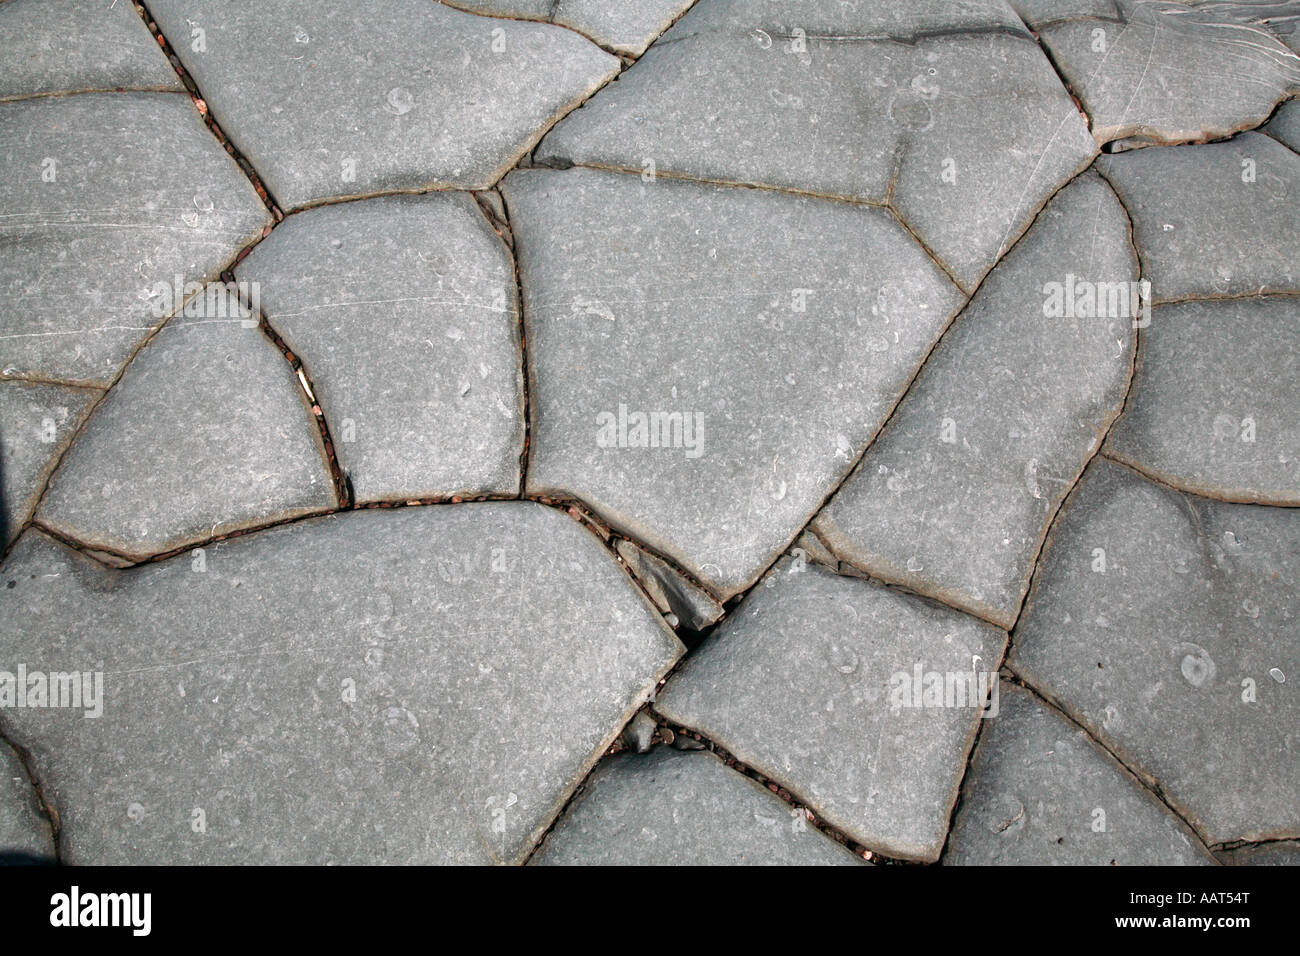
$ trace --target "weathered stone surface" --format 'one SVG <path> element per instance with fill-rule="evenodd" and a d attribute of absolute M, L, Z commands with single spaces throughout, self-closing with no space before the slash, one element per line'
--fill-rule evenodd
<path fill-rule="evenodd" d="M 19 542 L 2 571 L 6 598 L 0 605 L 0 642 L 29 668 L 103 671 L 103 717 L 94 720 L 66 708 L 6 712 L 34 754 L 62 815 L 64 856 L 73 863 L 344 863 L 519 862 L 571 792 L 682 650 L 596 539 L 557 510 L 530 503 L 508 502 L 353 512 L 293 524 L 213 545 L 200 569 L 188 556 L 123 571 L 104 571 L 32 530 Z"/>
<path fill-rule="evenodd" d="M 288 362 L 254 323 L 250 329 L 236 315 L 238 304 L 221 285 L 204 304 L 221 303 L 221 309 L 203 309 L 204 315 L 175 317 L 139 352 L 119 383 L 99 405 L 52 478 L 37 519 L 45 526 L 83 545 L 136 561 L 237 529 L 334 508 L 337 502 L 318 433 Z"/>
<path fill-rule="evenodd" d="M 936 34 L 984 31 L 1001 31 L 1027 35 L 1014 10 L 1003 0 L 965 0 L 957 4 L 944 0 L 911 0 L 904 4 L 888 0 L 806 0 L 793 4 L 785 0 L 699 0 L 667 39 L 673 40 L 698 33 L 722 31 L 744 35 L 760 30 L 774 42 L 792 39 L 800 29 L 808 38 L 875 39 L 891 38 L 905 41 Z"/>
<path fill-rule="evenodd" d="M 656 605 L 665 614 L 671 613 L 685 627 L 691 630 L 702 630 L 717 621 L 724 612 L 722 605 L 656 556 L 627 540 L 618 540 L 617 551 L 640 582 Z"/>
<path fill-rule="evenodd" d="M 52 861 L 54 857 L 54 845 L 48 821 L 40 811 L 36 793 L 18 756 L 5 741 L 0 740 L 0 865 Z"/>
<path fill-rule="evenodd" d="M 443 0 L 450 6 L 467 11 L 492 16 L 497 16 L 536 20 L 548 20 L 557 0 Z"/>
<path fill-rule="evenodd" d="M 957 811 L 944 862 L 953 865 L 1211 865 L 1215 862 L 1192 832 L 1084 732 L 1013 683 L 1002 682 L 999 715 L 985 727 L 963 788 L 963 799 Z"/>
<path fill-rule="evenodd" d="M 523 390 L 516 283 L 511 255 L 471 198 L 460 193 L 380 198 L 312 209 L 290 217 L 239 266 L 237 278 L 257 285 L 263 313 L 307 371 L 330 430 L 341 466 L 350 476 L 358 502 L 518 493 L 524 436 Z"/>
<path fill-rule="evenodd" d="M 529 492 L 580 498 L 612 525 L 670 558 L 723 601 L 750 585 L 805 524 L 895 403 L 926 351 L 960 303 L 959 294 L 900 227 L 880 209 L 788 195 L 586 170 L 513 172 L 504 184 L 521 272 L 531 380 L 532 444 L 527 482 Z M 680 414 L 680 426 L 658 447 L 639 447 L 635 416 Z"/>
<path fill-rule="evenodd" d="M 1222 851 L 1219 855 L 1223 863 L 1230 865 L 1249 865 L 1294 866 L 1300 865 L 1300 842 L 1285 841 L 1254 846 L 1249 846 L 1227 851 Z"/>
<path fill-rule="evenodd" d="M 1226 136 L 1262 124 L 1279 101 L 1300 90 L 1300 59 L 1265 29 L 1228 21 L 1215 23 L 1203 11 L 1191 16 L 1186 6 L 1161 0 L 1120 0 L 1124 23 L 1077 20 L 1044 27 L 1040 34 L 1062 73 L 1069 80 L 1091 118 L 1092 134 L 1099 145 L 1121 140 L 1121 147 L 1190 142 Z"/>
<path fill-rule="evenodd" d="M 1138 373 L 1123 416 L 1107 440 L 1107 453 L 1179 489 L 1226 500 L 1270 504 L 1300 505 L 1300 427 L 1296 398 L 1300 393 L 1300 321 L 1300 300 L 1285 296 L 1190 302 L 1158 308 L 1143 336 Z"/>
<path fill-rule="evenodd" d="M 10 380 L 0 382 L 0 498 L 3 506 L 0 510 L 0 548 L 16 537 L 22 525 L 32 514 L 51 470 L 77 429 L 91 403 L 98 393 L 93 390 Z"/>
<path fill-rule="evenodd" d="M 1128 220 L 1112 191 L 1096 176 L 1088 173 L 1058 193 L 1023 239 L 995 269 L 937 347 L 898 410 L 847 483 L 813 522 L 816 532 L 838 556 L 871 575 L 944 600 L 1007 628 L 1014 623 L 1049 522 L 1122 406 L 1132 366 L 1133 315 L 1128 306 L 1138 278 L 1137 262 L 1128 239 Z M 1084 301 L 1085 282 L 1120 290 L 1113 303 L 1106 292 Z"/>
<path fill-rule="evenodd" d="M 942 262 L 969 290 L 1028 223 L 1045 199 L 1089 162 L 1096 150 L 1085 124 L 1033 39 L 997 31 L 904 41 L 818 38 L 815 23 L 803 38 L 786 39 L 779 21 L 800 18 L 806 7 L 776 17 L 778 25 L 745 17 L 743 30 L 724 17 L 715 29 L 705 5 L 689 13 L 629 70 L 548 134 L 536 150 L 539 160 L 644 171 L 651 162 L 657 174 L 765 186 L 878 202 L 889 201 Z"/>
<path fill-rule="evenodd" d="M 1300 670 L 1293 633 L 1300 606 L 1300 511 L 1220 502 L 1187 496 L 1147 482 L 1124 467 L 1100 459 L 1090 467 L 1056 523 L 1017 632 L 1011 660 L 1018 674 L 1064 707 L 1128 765 L 1154 782 L 1209 844 L 1300 836 L 1300 765 L 1293 759 L 1300 725 L 1300 701 L 1291 689 Z"/>
<path fill-rule="evenodd" d="M 184 91 L 184 87 L 132 4 L 123 0 L 64 0 L 55 4 L 38 0 L 8 0 L 0 6 L 0 54 L 6 66 L 0 77 L 0 98 L 74 91 L 122 89 Z"/>
<path fill-rule="evenodd" d="M 1157 302 L 1199 296 L 1229 296 L 1300 291 L 1300 231 L 1294 227 L 1300 216 L 1300 156 L 1269 137 L 1249 131 L 1222 143 L 1143 150 L 1100 158 L 1097 166 L 1114 188 L 1131 214 L 1144 277 L 1152 282 L 1152 299 Z"/>
<path fill-rule="evenodd" d="M 555 0 L 553 22 L 575 29 L 608 48 L 627 55 L 638 56 L 692 4 L 692 0 Z"/>
<path fill-rule="evenodd" d="M 484 188 L 491 185 L 527 151 L 548 126 L 619 71 L 619 61 L 571 31 L 550 25 L 474 16 L 437 3 L 370 0 L 303 6 L 293 0 L 270 0 L 252 6 L 235 0 L 153 0 L 150 8 L 165 35 L 182 38 L 204 30 L 204 51 L 185 43 L 175 47 L 223 129 L 248 157 L 280 204 L 288 208 L 332 197 L 435 187 Z"/>
<path fill-rule="evenodd" d="M 1300 152 L 1300 98 L 1283 104 L 1263 130 L 1295 151 Z"/>
<path fill-rule="evenodd" d="M 1115 0 L 1009 0 L 1009 4 L 1019 15 L 1025 23 L 1036 29 L 1046 24 L 1062 20 L 1090 18 L 1120 20 L 1120 13 Z"/>
<path fill-rule="evenodd" d="M 268 212 L 233 160 L 221 150 L 187 97 L 141 93 L 105 94 L 0 103 L 0 207 L 7 211 L 0 225 L 0 312 L 7 316 L 0 337 L 0 367 L 11 373 L 96 384 L 110 383 L 137 345 L 168 313 L 156 310 L 159 283 L 200 282 L 212 278 L 271 221 Z"/>
<path fill-rule="evenodd" d="M 710 640 L 701 646 L 669 681 L 654 706 L 670 720 L 697 730 L 804 801 L 823 819 L 862 844 L 889 856 L 933 860 L 938 857 L 980 714 L 980 693 L 972 694 L 965 706 L 917 706 L 909 690 L 929 674 L 967 678 L 979 672 L 983 690 L 1002 653 L 1006 634 L 971 617 L 858 579 L 836 575 L 816 565 L 797 566 L 784 557 Z"/>
<path fill-rule="evenodd" d="M 863 862 L 805 822 L 791 807 L 747 777 L 726 767 L 717 757 L 706 751 L 687 753 L 660 746 L 647 755 L 618 755 L 605 760 L 588 780 L 583 793 L 547 837 L 532 862 L 537 865 L 594 865 L 639 866 L 692 865 L 851 865 Z"/>

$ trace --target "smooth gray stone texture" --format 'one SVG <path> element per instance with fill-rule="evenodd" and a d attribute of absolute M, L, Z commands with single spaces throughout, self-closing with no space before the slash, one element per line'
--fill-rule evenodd
<path fill-rule="evenodd" d="M 532 861 L 535 865 L 606 866 L 733 866 L 756 865 L 789 866 L 853 865 L 864 862 L 816 830 L 795 810 L 753 780 L 725 766 L 720 759 L 707 751 L 683 752 L 662 745 L 645 755 L 620 754 L 603 761 L 586 783 L 584 791 L 546 839 Z"/>
<path fill-rule="evenodd" d="M 1091 18 L 1117 20 L 1121 17 L 1115 0 L 1009 0 L 1009 3 L 1026 24 L 1036 29 L 1046 24 L 1061 20 Z"/>
<path fill-rule="evenodd" d="M 438 194 L 386 197 L 316 208 L 289 217 L 239 265 L 237 278 L 256 285 L 266 319 L 304 365 L 329 426 L 341 468 L 350 475 L 357 502 L 518 494 L 524 435 L 523 389 L 516 282 L 511 254 L 469 195 Z"/>
<path fill-rule="evenodd" d="M 0 547 L 9 544 L 35 509 L 46 481 L 60 453 L 66 448 L 98 393 L 92 390 L 11 380 L 0 380 L 0 497 L 3 507 L 0 517 Z"/>
<path fill-rule="evenodd" d="M 726 28 L 691 33 L 694 10 L 614 83 L 560 123 L 537 147 L 538 160 L 643 171 L 651 161 L 658 175 L 757 185 L 891 204 L 968 291 L 1023 230 L 1048 196 L 1089 163 L 1096 150 L 1085 124 L 1041 50 L 1030 38 L 988 33 L 922 39 L 912 42 L 807 39 L 800 54 L 787 49 L 794 41 Z"/>
<path fill-rule="evenodd" d="M 22 538 L 3 569 L 0 644 L 31 668 L 104 671 L 102 718 L 66 709 L 8 711 L 15 730 L 32 749 L 62 814 L 64 854 L 71 863 L 232 864 L 521 862 L 570 794 L 683 650 L 597 540 L 560 511 L 524 501 L 363 511 L 299 522 L 210 546 L 201 568 L 190 555 L 124 571 L 104 571 L 34 531 Z M 202 809 L 207 832 L 194 831 L 195 809 Z"/>
<path fill-rule="evenodd" d="M 1223 143 L 1141 150 L 1099 158 L 1098 168 L 1115 189 L 1131 215 L 1144 278 L 1151 280 L 1153 302 L 1201 296 L 1239 296 L 1278 292 L 1300 292 L 1300 164 L 1300 156 L 1268 136 L 1249 131 Z M 1253 169 L 1254 182 L 1242 179 Z"/>
<path fill-rule="evenodd" d="M 548 20 L 557 0 L 444 0 L 446 5 L 470 12 L 486 15 L 536 20 Z"/>
<path fill-rule="evenodd" d="M 48 821 L 40 811 L 36 792 L 18 756 L 4 741 L 0 741 L 0 865 L 13 862 L 53 861 L 55 849 Z"/>
<path fill-rule="evenodd" d="M 672 559 L 723 602 L 748 587 L 806 524 L 894 404 L 925 353 L 961 302 L 958 292 L 908 236 L 883 210 L 766 191 L 729 188 L 589 170 L 512 172 L 504 184 L 520 265 L 530 369 L 532 427 L 527 489 L 534 494 L 578 497 L 613 527 Z M 682 429 L 666 436 L 671 447 L 630 447 L 638 437 L 633 415 L 682 413 Z M 617 420 L 622 405 L 629 420 L 625 430 Z"/>
<path fill-rule="evenodd" d="M 936 348 L 898 410 L 847 483 L 814 520 L 813 528 L 839 557 L 871 575 L 935 597 L 1008 628 L 1013 626 L 1049 522 L 1121 409 L 1132 368 L 1133 315 L 1104 294 L 1095 315 L 1047 317 L 1049 283 L 1056 283 L 1063 298 L 1070 275 L 1091 283 L 1121 284 L 1125 304 L 1138 278 L 1126 214 L 1109 187 L 1097 176 L 1085 173 L 1053 199 L 1018 245 L 1000 262 Z"/>
<path fill-rule="evenodd" d="M 338 505 L 318 433 L 290 364 L 256 325 L 247 329 L 239 318 L 204 316 L 174 318 L 140 351 L 119 382 L 98 407 L 53 476 L 37 517 L 43 525 L 78 543 L 135 561 L 239 529 L 334 508 Z M 226 316 L 235 316 L 236 302 L 226 299 Z M 212 302 L 227 294 L 222 286 Z"/>
<path fill-rule="evenodd" d="M 0 103 L 0 207 L 7 212 L 0 225 L 0 314 L 7 316 L 0 337 L 0 368 L 9 373 L 99 385 L 109 384 L 140 341 L 166 317 L 155 311 L 157 285 L 206 281 L 215 278 L 241 248 L 253 240 L 272 219 L 251 185 L 209 132 L 188 97 L 143 93 L 104 93 Z"/>
<path fill-rule="evenodd" d="M 724 613 L 723 606 L 702 590 L 695 586 L 661 559 L 627 540 L 620 540 L 617 544 L 618 553 L 662 612 L 674 614 L 681 624 L 691 630 L 702 630 L 716 622 Z"/>
<path fill-rule="evenodd" d="M 1214 23 L 1203 14 L 1192 16 L 1184 6 L 1159 0 L 1121 0 L 1124 24 L 1083 20 L 1044 27 L 1040 35 L 1061 71 L 1070 82 L 1090 116 L 1093 136 L 1099 145 L 1119 140 L 1123 146 L 1162 145 L 1224 137 L 1264 122 L 1279 101 L 1300 90 L 1300 59 L 1265 29 L 1231 22 Z"/>
<path fill-rule="evenodd" d="M 700 32 L 724 31 L 742 34 L 762 32 L 775 43 L 788 42 L 799 28 L 807 36 L 870 39 L 890 38 L 906 40 L 933 34 L 1002 30 L 1026 35 L 1015 11 L 1005 0 L 963 0 L 958 4 L 947 0 L 909 0 L 904 4 L 893 0 L 787 0 L 698 0 L 667 39 L 673 40 Z"/>
<path fill-rule="evenodd" d="M 8 0 L 0 5 L 0 55 L 6 66 L 0 77 L 0 98 L 73 91 L 123 89 L 184 91 L 183 85 L 132 3 L 125 0 Z"/>
<path fill-rule="evenodd" d="M 654 39 L 671 26 L 675 19 L 692 6 L 692 0 L 555 0 L 553 22 L 575 29 L 605 47 L 626 55 L 640 56 Z"/>
<path fill-rule="evenodd" d="M 396 0 L 353 0 L 346 4 L 302 4 L 289 0 L 268 0 L 252 5 L 235 0 L 154 0 L 149 6 L 163 32 L 175 42 L 204 29 L 206 52 L 196 52 L 188 42 L 175 47 L 222 128 L 248 159 L 285 210 L 323 199 L 388 191 L 442 188 L 481 189 L 489 187 L 526 152 L 554 121 L 583 100 L 620 69 L 619 60 L 571 31 L 550 25 L 474 16 L 437 3 Z"/>
<path fill-rule="evenodd" d="M 1000 712 L 983 731 L 967 778 L 943 862 L 949 865 L 1211 865 L 1215 863 L 1190 830 L 1162 805 L 1125 769 L 1078 728 L 1017 685 L 1003 681 L 1000 694 Z"/>
<path fill-rule="evenodd" d="M 1294 151 L 1300 152 L 1300 98 L 1282 104 L 1268 124 L 1262 128 L 1264 132 L 1285 144 Z"/>
<path fill-rule="evenodd" d="M 1300 505 L 1300 419 L 1297 415 L 1300 386 L 1300 300 L 1288 296 L 1192 302 L 1158 308 L 1143 335 L 1138 372 L 1122 418 L 1108 438 L 1107 453 L 1178 489 L 1225 500 L 1280 505 Z"/>
<path fill-rule="evenodd" d="M 1300 739 L 1300 700 L 1294 690 L 1300 666 L 1293 629 L 1300 612 L 1300 510 L 1223 503 L 1184 495 L 1146 481 L 1122 466 L 1098 458 L 1058 517 L 1016 635 L 1010 659 L 1018 675 L 1060 704 L 1124 762 L 1159 788 L 1209 845 L 1300 836 L 1300 766 L 1294 758 Z"/>
<path fill-rule="evenodd" d="M 1005 645 L 1005 633 L 964 614 L 855 578 L 839 576 L 817 565 L 798 566 L 784 557 L 716 633 L 686 660 L 657 698 L 654 708 L 670 720 L 699 731 L 803 801 L 824 820 L 862 844 L 887 856 L 932 861 L 938 858 L 979 719 L 979 706 L 906 707 L 892 685 L 899 674 L 909 682 L 914 671 L 970 675 L 973 669 L 994 674 Z"/>
<path fill-rule="evenodd" d="M 1300 842 L 1287 841 L 1256 846 L 1250 846 L 1220 852 L 1220 858 L 1226 865 L 1239 865 L 1300 866 Z"/>

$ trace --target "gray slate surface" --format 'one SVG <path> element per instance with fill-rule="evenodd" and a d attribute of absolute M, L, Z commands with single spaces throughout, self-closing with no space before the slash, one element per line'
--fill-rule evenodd
<path fill-rule="evenodd" d="M 1014 623 L 1050 520 L 1121 409 L 1131 370 L 1134 331 L 1132 314 L 1045 317 L 1047 284 L 1056 282 L 1064 295 L 1070 275 L 1091 283 L 1123 283 L 1125 299 L 1137 277 L 1137 262 L 1128 239 L 1128 219 L 1111 190 L 1096 176 L 1088 173 L 1058 193 L 1014 250 L 998 265 L 937 347 L 898 410 L 847 483 L 814 520 L 813 528 L 838 556 L 871 575 L 938 598 L 1008 628 Z"/>
<path fill-rule="evenodd" d="M 49 823 L 40 810 L 35 789 L 17 755 L 8 744 L 0 739 L 0 864 L 44 862 L 53 861 L 55 850 Z"/>
<path fill-rule="evenodd" d="M 7 214 L 0 224 L 0 311 L 7 319 L 0 337 L 0 369 L 51 379 L 105 385 L 110 383 L 138 343 L 163 320 L 155 311 L 157 285 L 212 280 L 272 219 L 251 185 L 206 128 L 188 97 L 144 93 L 104 93 L 0 103 L 0 206 Z M 166 147 L 159 148 L 159 131 L 166 131 Z"/>
<path fill-rule="evenodd" d="M 790 195 L 586 170 L 529 170 L 512 173 L 505 183 L 521 276 L 530 368 L 532 431 L 527 490 L 536 494 L 578 497 L 611 524 L 673 559 L 723 601 L 746 588 L 785 547 L 818 508 L 901 394 L 924 354 L 961 302 L 958 292 L 901 228 L 882 210 Z M 631 413 L 688 413 L 703 429 L 692 437 L 683 428 L 674 447 L 601 447 L 601 415 L 617 419 L 621 404 Z M 616 421 L 603 438 L 621 439 Z M 798 311 L 799 289 L 808 290 Z"/>
<path fill-rule="evenodd" d="M 0 642 L 32 668 L 104 671 L 104 715 L 96 720 L 67 709 L 9 711 L 15 733 L 31 747 L 62 814 L 64 856 L 73 863 L 378 863 L 519 862 L 682 649 L 596 539 L 557 510 L 530 503 L 510 502 L 355 512 L 296 523 L 206 548 L 202 573 L 189 555 L 127 571 L 104 571 L 33 531 L 21 540 L 0 574 L 7 589 L 0 610 Z M 204 832 L 197 831 L 195 809 L 203 810 Z"/>
<path fill-rule="evenodd" d="M 434 2 L 405 3 L 392 0 L 353 0 L 346 4 L 302 4 L 289 0 L 270 0 L 252 5 L 233 0 L 153 0 L 150 8 L 165 35 L 182 38 L 204 29 L 206 52 L 182 44 L 176 49 L 223 129 L 255 167 L 280 205 L 286 209 L 329 198 L 435 187 L 486 188 L 512 166 L 553 122 L 618 72 L 619 61 L 571 31 L 554 26 L 474 16 Z"/>
<path fill-rule="evenodd" d="M 980 716 L 975 706 L 930 707 L 902 706 L 891 686 L 896 674 L 929 673 L 994 671 L 1005 645 L 1005 633 L 964 614 L 855 578 L 838 576 L 813 563 L 801 569 L 784 557 L 712 637 L 688 658 L 657 698 L 654 708 L 670 720 L 699 731 L 803 801 L 824 820 L 867 847 L 889 856 L 931 861 L 938 857 Z"/>
<path fill-rule="evenodd" d="M 240 265 L 236 278 L 257 284 L 263 313 L 307 371 L 330 430 L 341 467 L 350 475 L 357 502 L 518 493 L 524 436 L 522 365 L 513 260 L 472 198 L 461 193 L 379 198 L 308 210 L 290 217 Z"/>
<path fill-rule="evenodd" d="M 257 326 L 246 328 L 239 318 L 183 317 L 172 320 L 138 353 L 121 380 L 97 408 L 51 480 L 37 520 L 66 538 L 137 561 L 234 530 L 329 509 L 338 506 L 319 436 L 289 363 Z M 227 315 L 234 315 L 234 300 L 226 300 Z"/>
<path fill-rule="evenodd" d="M 1300 506 L 1300 420 L 1296 417 L 1300 384 L 1300 303 L 1294 297 L 1277 296 L 1187 303 L 1160 307 L 1143 335 L 1138 373 L 1123 416 L 1108 439 L 1106 452 L 1177 488 L 1224 500 Z"/>
<path fill-rule="evenodd" d="M 1212 865 L 1216 863 L 1192 832 L 1084 732 L 1017 685 L 1003 681 L 999 715 L 984 728 L 967 778 L 943 862 L 950 865 Z"/>
<path fill-rule="evenodd" d="M 808 824 L 795 810 L 748 777 L 725 766 L 720 759 L 707 751 L 681 752 L 662 745 L 645 755 L 621 754 L 605 759 L 587 781 L 582 795 L 568 809 L 532 860 L 535 865 L 661 866 L 760 865 L 788 866 L 851 865 L 862 861 Z"/>
<path fill-rule="evenodd" d="M 1010 660 L 1019 675 L 1063 706 L 1131 767 L 1155 782 L 1209 844 L 1300 836 L 1300 766 L 1294 759 L 1300 706 L 1295 690 L 1300 661 L 1293 625 L 1300 612 L 1300 511 L 1220 502 L 1186 496 L 1145 481 L 1124 467 L 1100 459 L 1090 467 L 1056 523 L 1017 632 Z"/>

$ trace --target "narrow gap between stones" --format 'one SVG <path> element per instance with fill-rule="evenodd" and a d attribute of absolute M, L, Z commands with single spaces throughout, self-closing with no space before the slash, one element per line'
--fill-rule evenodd
<path fill-rule="evenodd" d="M 1146 481 L 1178 494 L 1220 503 L 1250 505 L 1258 507 L 1279 508 L 1285 509 L 1300 507 L 1300 504 L 1293 503 L 1249 501 L 1224 497 L 1210 494 L 1202 490 L 1194 490 L 1171 484 L 1169 480 L 1150 472 L 1140 463 L 1113 451 L 1102 451 L 1098 456 L 1135 474 Z"/>
<path fill-rule="evenodd" d="M 29 749 L 19 744 L 0 725 L 0 746 L 8 746 L 18 758 L 35 793 L 40 811 L 50 828 L 52 846 L 55 862 L 60 864 L 64 863 L 61 840 L 62 832 L 61 819 L 57 806 L 53 800 L 40 773 L 37 762 Z"/>

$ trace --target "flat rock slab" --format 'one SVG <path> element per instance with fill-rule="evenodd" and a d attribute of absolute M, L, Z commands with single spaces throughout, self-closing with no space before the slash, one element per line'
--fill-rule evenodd
<path fill-rule="evenodd" d="M 963 797 L 955 817 L 944 862 L 950 865 L 1212 865 L 1216 863 L 1194 834 L 1127 771 L 1077 727 L 1016 684 L 1002 682 L 999 714 L 986 725 L 963 787 Z"/>
<path fill-rule="evenodd" d="M 239 265 L 237 278 L 255 288 L 268 321 L 303 364 L 327 421 L 341 467 L 350 475 L 357 502 L 518 494 L 524 437 L 523 387 L 517 295 L 513 259 L 472 198 L 462 193 L 379 198 L 312 209 L 289 217 Z"/>
<path fill-rule="evenodd" d="M 1118 0 L 1124 23 L 1081 19 L 1043 27 L 1040 35 L 1061 71 L 1070 82 L 1090 116 L 1093 136 L 1099 145 L 1118 141 L 1121 147 L 1174 144 L 1222 137 L 1257 126 L 1267 119 L 1279 101 L 1300 90 L 1300 59 L 1267 30 L 1231 21 L 1215 22 L 1208 10 L 1194 11 L 1182 4 L 1153 0 Z"/>
<path fill-rule="evenodd" d="M 569 808 L 531 861 L 534 865 L 625 866 L 735 866 L 758 865 L 791 866 L 852 865 L 863 861 L 809 825 L 802 815 L 752 779 L 729 768 L 709 751 L 681 752 L 662 745 L 645 755 L 622 754 L 606 759 L 587 780 L 582 795 Z"/>
<path fill-rule="evenodd" d="M 1137 262 L 1128 239 L 1128 218 L 1110 188 L 1094 174 L 1086 174 L 1058 193 L 1014 250 L 997 266 L 939 344 L 896 413 L 848 481 L 813 522 L 814 530 L 840 558 L 874 576 L 935 597 L 1008 628 L 1014 623 L 1049 522 L 1121 408 L 1131 372 L 1137 286 Z"/>
<path fill-rule="evenodd" d="M 111 382 L 139 342 L 168 315 L 160 287 L 211 279 L 272 220 L 252 186 L 203 124 L 189 97 L 169 94 L 104 93 L 0 103 L 0 208 L 7 210 L 0 227 L 0 311 L 7 317 L 0 339 L 4 372 L 103 386 Z"/>
<path fill-rule="evenodd" d="M 16 732 L 31 747 L 61 813 L 63 854 L 71 863 L 309 864 L 520 862 L 577 785 L 682 649 L 600 543 L 560 511 L 531 503 L 511 502 L 365 511 L 301 522 L 213 545 L 200 562 L 189 555 L 124 571 L 105 571 L 32 530 L 21 540 L 1 572 L 7 595 L 0 607 L 0 642 L 31 671 L 102 671 L 102 717 L 63 708 L 6 710 Z"/>
<path fill-rule="evenodd" d="M 63 92 L 114 89 L 184 91 L 183 85 L 133 4 L 124 0 L 65 0 L 56 4 L 38 0 L 8 0 L 0 6 L 0 55 L 6 66 L 0 78 L 0 99 Z"/>
<path fill-rule="evenodd" d="M 1235 296 L 1300 291 L 1300 231 L 1294 226 L 1300 218 L 1300 156 L 1268 136 L 1249 131 L 1223 143 L 1141 150 L 1100 158 L 1098 168 L 1117 191 L 1132 217 L 1144 278 L 1151 281 L 1154 302 L 1202 296 Z"/>
<path fill-rule="evenodd" d="M 680 624 L 690 630 L 700 631 L 715 623 L 724 613 L 724 607 L 707 593 L 693 584 L 666 562 L 630 541 L 624 539 L 617 542 L 616 551 L 663 614 L 672 614 Z"/>
<path fill-rule="evenodd" d="M 1300 299 L 1285 296 L 1187 302 L 1158 308 L 1143 335 L 1137 376 L 1123 416 L 1107 440 L 1107 453 L 1181 490 L 1231 501 L 1300 506 L 1300 422 L 1296 414 L 1300 383 L 1300 322 Z"/>
<path fill-rule="evenodd" d="M 55 856 L 55 848 L 49 824 L 39 807 L 36 791 L 15 751 L 5 741 L 0 741 L 0 866 L 27 863 L 52 862 Z"/>
<path fill-rule="evenodd" d="M 710 15 L 711 7 L 697 6 L 621 77 L 561 123 L 541 142 L 535 155 L 543 162 L 609 167 L 668 176 L 757 185 L 878 203 L 889 202 L 966 290 L 971 288 L 1026 226 L 1048 196 L 1089 163 L 1096 150 L 1083 121 L 1040 48 L 1026 35 L 1013 35 L 986 22 L 984 32 L 906 40 L 819 37 L 815 23 L 793 37 L 783 23 L 824 7 L 800 5 L 771 21 Z M 888 16 L 881 25 L 868 17 L 861 26 L 868 32 L 899 26 Z"/>
<path fill-rule="evenodd" d="M 33 513 L 50 473 L 77 430 L 98 393 L 94 390 L 10 380 L 0 382 L 0 505 L 0 548 L 16 538 L 23 524 Z"/>
<path fill-rule="evenodd" d="M 1220 502 L 1184 495 L 1146 481 L 1122 466 L 1100 459 L 1091 466 L 1058 517 L 1016 635 L 1011 662 L 1017 673 L 1081 722 L 1105 746 L 1161 791 L 1209 845 L 1300 836 L 1300 766 L 1294 759 L 1300 722 L 1300 700 L 1294 690 L 1300 665 L 1293 624 L 1300 614 L 1300 511 Z"/>
<path fill-rule="evenodd" d="M 1006 639 L 1005 633 L 964 614 L 856 578 L 839 576 L 815 564 L 800 565 L 784 557 L 707 642 L 691 655 L 659 695 L 654 708 L 670 720 L 699 731 L 781 786 L 847 836 L 887 856 L 932 861 L 939 855 L 991 675 L 993 682 Z M 938 681 L 939 696 L 926 699 L 922 690 Z M 944 682 L 950 680 L 952 692 L 945 700 Z"/>
<path fill-rule="evenodd" d="M 1263 131 L 1277 139 L 1295 151 L 1300 152 L 1300 98 L 1283 104 L 1277 111 L 1267 125 L 1263 127 Z"/>
<path fill-rule="evenodd" d="M 318 433 L 289 363 L 253 321 L 235 317 L 238 304 L 219 283 L 204 294 L 205 315 L 175 318 L 140 351 L 120 381 L 97 408 L 51 480 L 37 519 L 46 527 L 82 545 L 135 562 L 235 530 L 334 508 L 338 504 Z"/>
<path fill-rule="evenodd" d="M 345 5 L 315 4 L 306 7 L 292 0 L 276 0 L 250 5 L 233 0 L 153 0 L 149 8 L 198 85 L 218 122 L 253 165 L 281 206 L 286 209 L 329 198 L 438 187 L 482 189 L 492 185 L 555 121 L 619 71 L 619 60 L 571 31 L 550 25 L 474 16 L 437 3 L 394 0 L 356 0 Z M 195 31 L 202 31 L 204 49 L 195 49 Z"/>
<path fill-rule="evenodd" d="M 533 419 L 527 488 L 532 493 L 581 499 L 613 526 L 671 558 L 722 601 L 749 587 L 815 512 L 901 395 L 926 351 L 961 303 L 960 294 L 903 230 L 881 209 L 757 190 L 731 188 L 590 170 L 513 172 L 504 183 L 524 291 Z"/>

